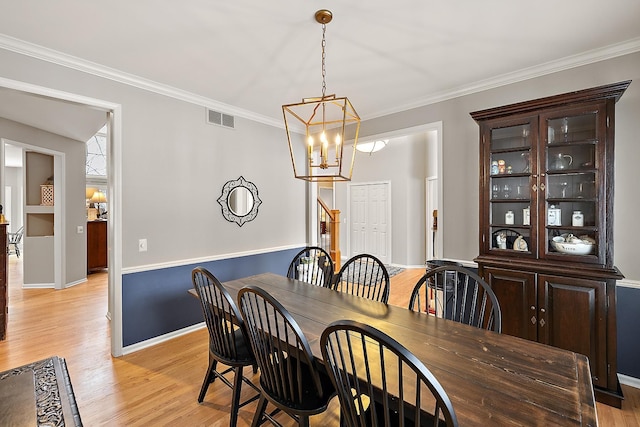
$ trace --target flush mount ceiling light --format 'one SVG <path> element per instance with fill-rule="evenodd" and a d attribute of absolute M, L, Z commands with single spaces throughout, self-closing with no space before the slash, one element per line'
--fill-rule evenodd
<path fill-rule="evenodd" d="M 385 139 L 386 140 L 379 140 L 361 143 L 357 147 L 358 151 L 371 154 L 378 151 L 382 149 L 387 145 L 389 140 Z"/>
<path fill-rule="evenodd" d="M 301 179 L 314 182 L 325 181 L 329 182 L 340 181 L 350 181 L 355 158 L 355 151 L 360 125 L 360 119 L 347 97 L 338 97 L 334 94 L 326 96 L 326 89 L 325 52 L 326 42 L 325 38 L 326 26 L 332 19 L 332 12 L 323 9 L 316 11 L 315 20 L 322 25 L 322 97 L 304 98 L 301 103 L 291 104 L 282 106 L 290 153 L 295 177 Z M 354 135 L 352 157 L 344 164 L 343 155 L 345 136 L 345 130 L 347 126 L 354 126 Z M 294 131 L 304 128 L 305 132 L 304 140 Z M 305 156 L 300 155 L 305 144 Z M 295 155 L 298 151 L 298 163 Z"/>

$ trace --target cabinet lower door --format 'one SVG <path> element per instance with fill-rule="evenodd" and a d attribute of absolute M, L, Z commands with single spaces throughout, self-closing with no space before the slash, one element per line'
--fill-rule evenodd
<path fill-rule="evenodd" d="M 502 333 L 530 340 L 537 341 L 538 316 L 536 300 L 536 282 L 534 273 L 498 268 L 484 268 L 484 275 L 497 297 L 502 315 Z"/>
<path fill-rule="evenodd" d="M 547 275 L 539 275 L 538 280 L 539 332 L 539 342 L 586 355 L 589 359 L 593 382 L 595 386 L 607 387 L 606 326 L 606 283 L 601 281 L 579 279 Z"/>

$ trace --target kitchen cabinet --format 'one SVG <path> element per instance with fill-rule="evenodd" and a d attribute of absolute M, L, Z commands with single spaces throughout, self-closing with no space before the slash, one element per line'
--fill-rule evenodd
<path fill-rule="evenodd" d="M 502 310 L 502 329 L 505 333 L 584 354 L 589 357 L 596 399 L 620 408 L 622 397 L 617 376 L 615 282 L 624 277 L 614 265 L 613 246 L 614 134 L 615 104 L 631 82 L 627 81 L 471 113 L 480 126 L 480 164 L 479 255 L 476 259 L 480 273 L 495 291 Z"/>

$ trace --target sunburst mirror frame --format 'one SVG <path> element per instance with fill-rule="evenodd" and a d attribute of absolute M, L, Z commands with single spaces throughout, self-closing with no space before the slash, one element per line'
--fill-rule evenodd
<path fill-rule="evenodd" d="M 262 202 L 258 195 L 258 188 L 251 182 L 247 181 L 241 176 L 236 180 L 231 180 L 226 182 L 223 187 L 221 196 L 217 200 L 221 207 L 223 216 L 227 221 L 236 223 L 241 227 L 247 222 L 249 222 L 255 219 L 258 213 L 258 209 Z M 230 206 L 229 197 L 235 188 L 244 188 L 249 191 L 253 198 L 253 203 L 250 210 L 244 215 L 236 215 Z"/>

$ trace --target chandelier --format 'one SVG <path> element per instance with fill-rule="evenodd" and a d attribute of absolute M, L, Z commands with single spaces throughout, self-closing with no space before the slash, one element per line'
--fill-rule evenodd
<path fill-rule="evenodd" d="M 291 159 L 296 178 L 314 182 L 350 181 L 355 160 L 356 146 L 360 125 L 360 118 L 347 97 L 338 97 L 334 94 L 326 95 L 326 72 L 325 68 L 326 26 L 332 19 L 332 13 L 328 10 L 322 9 L 315 12 L 315 20 L 322 25 L 322 97 L 304 98 L 301 103 L 290 104 L 282 106 Z M 346 127 L 355 125 L 352 155 L 350 160 L 344 161 L 343 156 Z M 298 131 L 302 132 L 304 128 L 304 139 Z M 300 162 L 296 162 L 296 151 Z M 303 146 L 305 154 L 301 155 Z"/>

